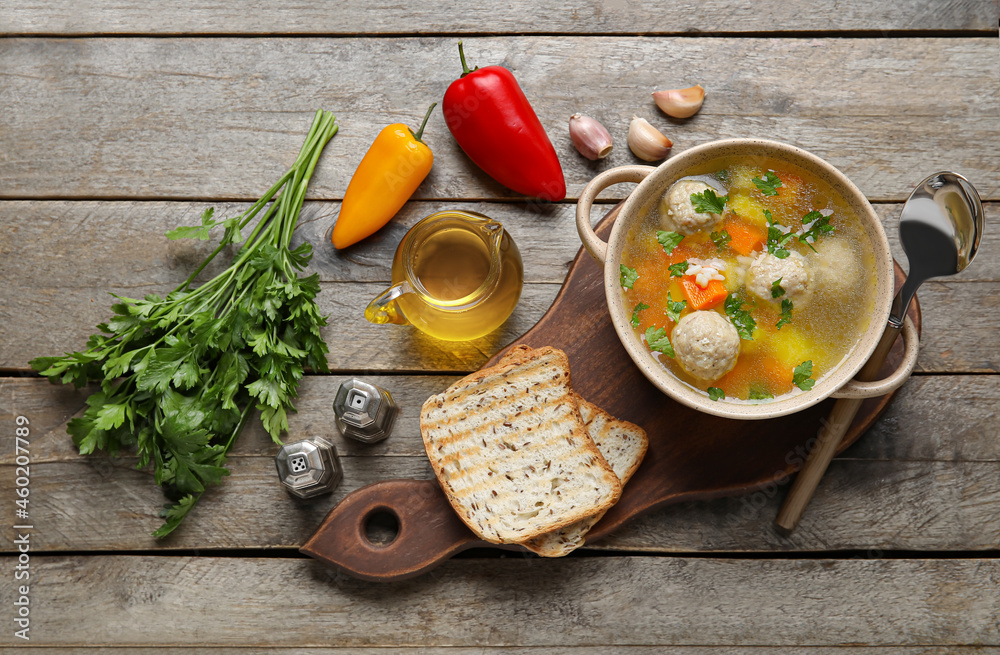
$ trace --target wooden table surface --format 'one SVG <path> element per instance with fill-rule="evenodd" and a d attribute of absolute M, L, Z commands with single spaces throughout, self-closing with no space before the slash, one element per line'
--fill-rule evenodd
<path fill-rule="evenodd" d="M 833 463 L 797 532 L 785 539 L 771 528 L 785 488 L 666 508 L 562 560 L 472 550 L 420 579 L 384 585 L 359 582 L 296 553 L 328 510 L 349 491 L 380 479 L 431 476 L 419 439 L 419 404 L 532 326 L 550 304 L 579 245 L 573 221 L 576 196 L 597 171 L 635 162 L 624 142 L 632 113 L 647 117 L 675 141 L 674 153 L 715 138 L 753 136 L 791 142 L 821 155 L 845 172 L 873 202 L 901 259 L 895 228 L 900 205 L 919 179 L 940 169 L 960 171 L 978 186 L 991 219 L 1000 211 L 1000 59 L 997 0 L 776 0 L 746 1 L 527 0 L 286 2 L 85 0 L 21 0 L 0 4 L 0 222 L 0 514 L 2 518 L 1 647 L 39 647 L 43 653 L 68 653 L 99 645 L 101 652 L 338 653 L 377 647 L 379 652 L 492 653 L 907 653 L 1000 652 L 1000 258 L 998 230 L 988 228 L 976 264 L 955 279 L 927 283 L 920 292 L 925 329 L 917 371 L 876 427 Z M 153 540 L 163 496 L 134 458 L 81 457 L 65 432 L 66 421 L 82 410 L 85 393 L 50 385 L 26 369 L 29 358 L 78 348 L 109 311 L 109 291 L 131 295 L 167 291 L 185 278 L 211 245 L 167 241 L 164 230 L 195 221 L 205 206 L 232 213 L 255 199 L 290 165 L 316 107 L 334 110 L 342 126 L 317 169 L 296 238 L 314 243 L 333 374 L 305 378 L 288 439 L 321 434 L 337 442 L 345 481 L 333 495 L 308 503 L 294 503 L 277 484 L 272 445 L 258 425 L 246 430 L 229 463 L 232 472 L 169 540 Z M 374 238 L 341 255 L 326 240 L 351 174 L 380 128 L 396 120 L 414 125 L 460 70 L 454 49 L 460 37 L 475 65 L 501 64 L 514 71 L 562 158 L 568 187 L 567 201 L 539 208 L 494 183 L 464 157 L 436 112 L 425 135 L 436 156 L 434 170 L 402 212 Z M 526 281 L 522 301 L 508 324 L 487 338 L 460 344 L 437 342 L 404 327 L 368 325 L 362 307 L 388 283 L 391 254 L 408 226 L 440 208 L 471 208 L 501 220 L 522 248 Z M 345 441 L 333 428 L 331 402 L 341 380 L 358 374 L 392 390 L 403 410 L 392 438 L 372 447 Z M 16 551 L 14 417 L 30 419 L 30 642 L 15 637 Z M 597 164 L 579 158 L 568 139 L 565 120 L 577 110 L 602 119 L 617 140 L 613 156 Z M 704 109 L 690 121 L 670 121 L 653 106 L 649 92 L 697 83 L 708 89 Z M 619 186 L 605 194 L 611 203 L 629 191 Z"/>

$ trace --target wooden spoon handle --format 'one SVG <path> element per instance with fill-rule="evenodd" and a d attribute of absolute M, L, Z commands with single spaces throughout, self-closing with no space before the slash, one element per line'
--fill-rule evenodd
<path fill-rule="evenodd" d="M 350 494 L 330 511 L 319 528 L 299 551 L 343 570 L 356 577 L 374 581 L 400 580 L 418 575 L 458 552 L 474 546 L 487 545 L 471 532 L 457 516 L 435 480 L 389 480 L 366 486 Z M 366 535 L 366 525 L 370 518 L 380 513 L 389 513 L 398 521 L 398 532 L 393 540 L 385 544 L 372 543 Z"/>
<path fill-rule="evenodd" d="M 863 402 L 864 398 L 842 398 L 836 402 L 829 416 L 823 424 L 816 442 L 791 487 L 778 514 L 775 522 L 779 530 L 789 534 L 796 527 L 849 427 Z M 871 357 L 855 378 L 860 381 L 871 381 L 877 376 L 901 329 L 887 326 L 883 335 Z"/>

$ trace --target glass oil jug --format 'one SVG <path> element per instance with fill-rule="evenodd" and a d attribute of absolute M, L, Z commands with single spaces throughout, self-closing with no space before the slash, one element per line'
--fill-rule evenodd
<path fill-rule="evenodd" d="M 396 250 L 391 269 L 392 286 L 371 301 L 365 311 L 366 320 L 376 324 L 409 324 L 438 339 L 454 341 L 474 339 L 492 332 L 508 318 L 519 300 L 523 281 L 523 266 L 518 248 L 500 223 L 478 213 L 465 211 L 441 211 L 426 217 L 409 230 Z"/>

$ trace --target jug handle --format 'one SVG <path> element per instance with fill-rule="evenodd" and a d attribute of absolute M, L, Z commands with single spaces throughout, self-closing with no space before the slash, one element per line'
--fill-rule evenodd
<path fill-rule="evenodd" d="M 365 309 L 365 317 L 369 322 L 379 325 L 392 323 L 397 324 L 408 324 L 408 320 L 403 314 L 396 301 L 402 294 L 414 292 L 408 282 L 404 281 L 388 288 L 373 299 Z"/>
<path fill-rule="evenodd" d="M 607 244 L 597 236 L 592 226 L 590 216 L 593 203 L 599 193 L 611 185 L 624 182 L 640 182 L 657 168 L 651 166 L 631 165 L 613 168 L 598 175 L 584 188 L 577 203 L 576 219 L 578 232 L 585 248 L 592 257 L 603 267 L 607 253 Z"/>

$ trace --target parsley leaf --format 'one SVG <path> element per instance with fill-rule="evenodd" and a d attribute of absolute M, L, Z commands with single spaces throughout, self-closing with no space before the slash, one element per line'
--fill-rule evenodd
<path fill-rule="evenodd" d="M 818 219 L 823 218 L 823 214 L 816 210 L 810 210 L 801 220 L 803 225 L 806 225 Z"/>
<path fill-rule="evenodd" d="M 682 277 L 685 275 L 686 271 L 690 265 L 686 260 L 684 261 L 669 265 L 670 275 L 672 277 Z"/>
<path fill-rule="evenodd" d="M 773 399 L 774 395 L 766 391 L 760 389 L 756 387 L 752 387 L 749 392 L 748 399 L 751 400 L 760 400 Z"/>
<path fill-rule="evenodd" d="M 730 293 L 724 304 L 724 308 L 732 323 L 736 329 L 741 339 L 746 340 L 753 340 L 753 333 L 756 328 L 756 323 L 749 311 L 742 309 L 743 301 L 738 298 L 734 293 Z"/>
<path fill-rule="evenodd" d="M 222 222 L 225 229 L 222 244 L 240 243 L 243 239 L 241 234 L 239 217 L 233 217 Z"/>
<path fill-rule="evenodd" d="M 315 163 L 338 128 L 331 112 L 318 111 L 297 163 L 265 195 L 240 216 L 215 221 L 213 208 L 205 209 L 199 225 L 179 227 L 167 233 L 168 238 L 209 239 L 212 228 L 224 227 L 222 242 L 188 279 L 164 297 L 148 294 L 143 300 L 118 297 L 111 309 L 114 316 L 89 338 L 86 351 L 33 359 L 31 367 L 54 382 L 75 384 L 100 383 L 99 390 L 87 396 L 85 412 L 69 421 L 66 429 L 82 454 L 105 451 L 113 455 L 126 448 L 135 448 L 139 468 L 153 467 L 153 479 L 173 502 L 161 515 L 166 521 L 152 534 L 162 538 L 176 529 L 211 485 L 219 484 L 228 473 L 224 462 L 250 417 L 259 409 L 264 427 L 278 444 L 304 368 L 327 373 L 326 346 L 319 331 L 327 324 L 314 299 L 319 291 L 318 276 L 298 277 L 312 256 L 308 242 L 292 250 L 290 244 Z M 193 291 L 191 286 L 196 275 L 230 243 L 243 242 L 227 269 Z M 252 234 L 243 241 L 244 227 Z"/>
<path fill-rule="evenodd" d="M 724 183 L 729 181 L 729 170 L 723 169 L 715 173 L 715 177 Z"/>
<path fill-rule="evenodd" d="M 714 231 L 710 233 L 710 237 L 716 247 L 720 250 L 730 242 L 732 236 L 724 229 L 719 232 Z"/>
<path fill-rule="evenodd" d="M 208 240 L 210 236 L 210 230 L 220 223 L 213 220 L 214 211 L 214 207 L 208 207 L 202 214 L 201 218 L 202 224 L 199 226 L 181 226 L 167 232 L 166 235 L 169 239 L 174 240 L 185 238 L 192 238 L 202 240 Z"/>
<path fill-rule="evenodd" d="M 717 401 L 726 397 L 724 392 L 722 389 L 715 387 L 708 387 L 707 392 L 710 399 L 714 401 Z"/>
<path fill-rule="evenodd" d="M 780 297 L 785 294 L 785 290 L 780 284 L 783 278 L 779 277 L 778 279 L 772 282 L 771 288 L 771 292 L 772 298 L 776 299 Z"/>
<path fill-rule="evenodd" d="M 665 311 L 668 317 L 676 324 L 680 319 L 680 314 L 687 306 L 687 301 L 672 301 L 669 291 L 667 297 L 666 309 Z"/>
<path fill-rule="evenodd" d="M 684 235 L 675 232 L 658 230 L 656 233 L 657 240 L 663 248 L 666 254 L 670 254 L 677 245 L 685 238 Z"/>
<path fill-rule="evenodd" d="M 813 210 L 806 214 L 802 219 L 803 225 L 811 224 L 808 230 L 805 230 L 802 234 L 798 236 L 798 240 L 808 246 L 815 252 L 817 251 L 807 239 L 812 239 L 813 242 L 817 241 L 821 235 L 832 233 L 835 228 L 829 224 L 830 218 L 821 214 L 817 211 Z"/>
<path fill-rule="evenodd" d="M 808 360 L 793 368 L 793 384 L 804 391 L 808 391 L 814 387 L 815 380 L 811 378 L 813 365 L 812 360 Z"/>
<path fill-rule="evenodd" d="M 187 515 L 197 502 L 201 494 L 188 494 L 184 496 L 173 506 L 168 505 L 160 512 L 160 516 L 166 520 L 162 526 L 152 533 L 152 536 L 159 538 L 165 537 L 178 527 L 180 523 Z"/>
<path fill-rule="evenodd" d="M 755 177 L 752 180 L 756 187 L 766 196 L 773 196 L 777 195 L 777 188 L 782 187 L 782 182 L 774 172 L 768 170 L 763 179 Z"/>
<path fill-rule="evenodd" d="M 785 233 L 778 227 L 779 224 L 774 221 L 771 212 L 765 209 L 764 212 L 768 227 L 767 248 L 769 253 L 780 259 L 787 258 L 791 253 L 784 247 L 795 235 L 793 232 Z"/>
<path fill-rule="evenodd" d="M 631 323 L 634 328 L 638 328 L 640 321 L 639 316 L 639 312 L 649 308 L 649 306 L 641 302 L 640 302 L 634 307 L 631 318 Z"/>
<path fill-rule="evenodd" d="M 704 192 L 691 194 L 690 199 L 694 208 L 697 213 L 723 214 L 725 204 L 728 200 L 728 196 L 718 196 L 713 189 L 706 189 Z"/>
<path fill-rule="evenodd" d="M 621 286 L 627 289 L 632 289 L 635 282 L 638 278 L 638 274 L 636 270 L 628 267 L 623 264 L 620 267 L 620 282 Z"/>
<path fill-rule="evenodd" d="M 790 299 L 786 298 L 782 300 L 781 307 L 781 311 L 779 320 L 776 324 L 776 327 L 779 331 L 783 325 L 791 323 L 792 317 L 793 302 Z"/>
<path fill-rule="evenodd" d="M 664 328 L 657 328 L 651 325 L 645 332 L 646 342 L 651 351 L 658 351 L 672 358 L 675 356 L 675 353 Z"/>

